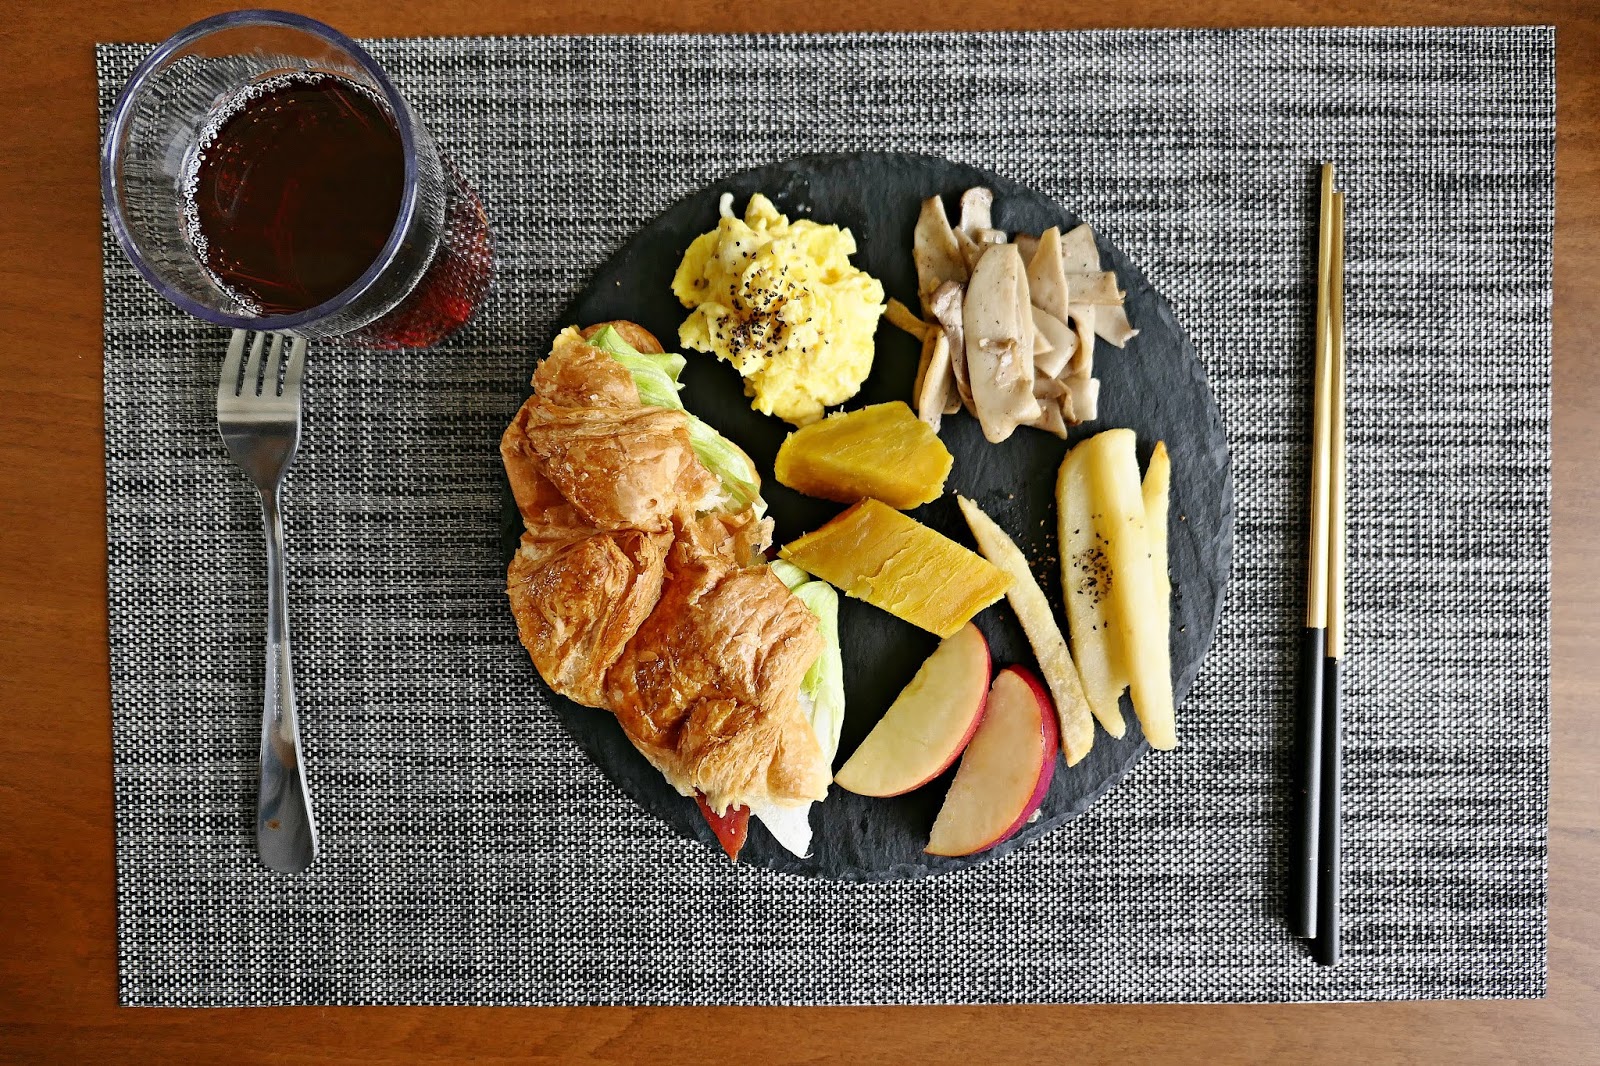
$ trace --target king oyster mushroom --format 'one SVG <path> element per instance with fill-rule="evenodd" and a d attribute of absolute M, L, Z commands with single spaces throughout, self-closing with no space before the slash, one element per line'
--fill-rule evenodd
<path fill-rule="evenodd" d="M 1036 373 L 1052 379 L 1064 371 L 1077 347 L 1077 337 L 1069 325 L 1035 305 L 1032 310 L 1036 336 L 1035 353 L 1035 365 Z M 1049 347 L 1042 347 L 1038 339 L 1046 339 Z"/>
<path fill-rule="evenodd" d="M 1120 305 L 1125 295 L 1119 290 L 1115 273 L 1110 271 L 1097 271 L 1071 275 L 1070 279 L 1071 293 L 1071 302 L 1104 306 Z"/>
<path fill-rule="evenodd" d="M 1017 244 L 1025 263 L 1030 263 L 1034 257 L 1040 240 L 1039 236 L 1023 233 L 1018 233 L 1013 238 L 1013 242 Z"/>
<path fill-rule="evenodd" d="M 963 317 L 964 291 L 962 286 L 953 282 L 947 282 L 939 287 L 930 300 L 930 312 L 943 328 L 948 338 L 952 374 L 956 387 L 956 393 L 965 407 L 975 414 L 966 361 L 966 344 Z"/>
<path fill-rule="evenodd" d="M 1006 243 L 1005 236 L 1001 231 L 984 229 L 980 229 L 971 233 L 965 230 L 956 230 L 956 236 L 964 257 L 970 268 L 975 270 L 978 261 L 987 250 L 997 245 Z"/>
<path fill-rule="evenodd" d="M 1050 337 L 1039 330 L 1036 323 L 1033 332 L 1034 340 L 1033 350 L 1035 355 L 1036 363 L 1040 356 L 1051 354 L 1054 350 L 1054 344 Z"/>
<path fill-rule="evenodd" d="M 1098 379 L 1090 377 L 1084 378 L 1072 377 L 1064 380 L 1069 394 L 1061 399 L 1063 415 L 1074 422 L 1093 421 L 1098 417 L 1097 404 L 1100 383 Z M 1070 412 L 1067 405 L 1070 401 L 1071 407 Z"/>
<path fill-rule="evenodd" d="M 1092 377 L 1097 308 L 1093 305 L 1072 305 L 1069 309 L 1068 321 L 1075 330 L 1077 345 L 1064 373 L 1070 377 L 1087 378 Z"/>
<path fill-rule="evenodd" d="M 1028 265 L 1027 274 L 1032 304 L 1058 320 L 1066 321 L 1071 291 L 1063 263 L 1059 227 L 1051 227 L 1042 234 Z"/>
<path fill-rule="evenodd" d="M 1137 335 L 1139 331 L 1131 326 L 1122 303 L 1118 303 L 1098 307 L 1095 317 L 1095 333 L 1103 339 L 1119 348 L 1125 347 L 1128 340 Z"/>
<path fill-rule="evenodd" d="M 1063 268 L 1069 273 L 1089 273 L 1101 270 L 1099 252 L 1092 229 L 1086 224 L 1081 224 L 1060 237 L 1060 246 Z"/>
<path fill-rule="evenodd" d="M 946 381 L 942 414 L 947 415 L 955 414 L 962 409 L 963 405 L 954 373 L 954 361 L 952 357 L 947 364 Z M 947 347 L 947 355 L 952 351 Z"/>
<path fill-rule="evenodd" d="M 935 330 L 925 334 L 922 338 L 919 361 L 912 392 L 913 404 L 922 391 L 927 371 L 931 358 L 934 336 L 942 331 Z"/>
<path fill-rule="evenodd" d="M 1099 384 L 1092 376 L 1095 336 L 1121 347 L 1137 333 L 1128 322 L 1115 275 L 1102 269 L 1093 230 L 1082 224 L 1064 234 L 1055 226 L 1036 237 L 1019 233 L 1013 240 L 993 225 L 993 192 L 978 186 L 961 195 L 959 221 L 952 227 L 940 196 L 923 202 L 914 233 L 914 255 L 925 322 L 898 305 L 889 307 L 890 320 L 924 341 L 912 398 L 920 416 L 937 428 L 940 416 L 965 407 L 978 418 L 991 442 L 1006 439 L 1017 425 L 1028 425 L 1064 436 L 1067 426 L 1096 418 Z"/>
<path fill-rule="evenodd" d="M 1092 229 L 1086 224 L 1076 227 L 1061 238 L 1062 265 L 1072 280 L 1072 303 L 1092 304 L 1099 309 L 1094 316 L 1094 332 L 1111 344 L 1121 348 L 1138 332 L 1128 321 L 1123 303 L 1125 294 L 1119 291 L 1114 273 L 1102 270 L 1099 250 Z"/>
<path fill-rule="evenodd" d="M 950 347 L 947 335 L 941 331 L 931 334 L 927 343 L 928 361 L 916 395 L 918 417 L 926 423 L 936 432 L 940 429 L 942 416 L 945 412 L 947 392 L 950 382 Z"/>
<path fill-rule="evenodd" d="M 1067 393 L 1067 386 L 1056 377 L 1042 373 L 1036 369 L 1034 385 L 1034 395 L 1040 402 L 1042 406 L 1048 401 L 1058 400 Z"/>
<path fill-rule="evenodd" d="M 925 313 L 932 314 L 931 299 L 940 286 L 948 282 L 964 284 L 970 274 L 967 263 L 945 211 L 942 198 L 934 195 L 923 202 L 914 231 L 913 256 L 918 278 L 919 293 Z"/>
<path fill-rule="evenodd" d="M 985 187 L 976 187 L 965 191 L 960 200 L 961 210 L 955 236 L 969 270 L 975 270 L 978 261 L 987 249 L 994 244 L 1004 243 L 1006 239 L 1004 232 L 994 229 L 992 218 L 993 192 Z"/>
<path fill-rule="evenodd" d="M 960 212 L 958 228 L 975 237 L 978 230 L 993 230 L 992 210 L 994 198 L 993 191 L 985 187 L 974 187 L 962 194 L 960 201 Z"/>
<path fill-rule="evenodd" d="M 1034 372 L 1037 352 L 1037 341 L 1030 298 L 1030 288 L 1025 266 L 1018 270 L 1015 281 L 1019 328 L 1019 345 L 1028 355 L 1030 373 Z M 1018 264 L 1022 263 L 1019 249 L 1012 245 Z"/>
<path fill-rule="evenodd" d="M 1063 344 L 1062 327 L 1073 335 L 1064 364 L 1057 366 L 1057 360 L 1047 357 L 1045 367 L 1058 366 L 1054 376 L 1066 386 L 1066 394 L 1059 399 L 1063 417 L 1070 424 L 1096 419 L 1099 382 L 1092 377 L 1096 334 L 1121 345 L 1136 332 L 1128 327 L 1114 273 L 1099 270 L 1099 254 L 1090 228 L 1081 225 L 1063 237 L 1055 227 L 1043 234 L 1028 269 L 1034 305 L 1036 327 L 1051 335 L 1052 343 Z"/>
<path fill-rule="evenodd" d="M 986 439 L 995 443 L 1007 440 L 1017 427 L 1040 417 L 1042 410 L 1033 392 L 1032 316 L 1024 295 L 1027 291 L 1024 265 L 1015 244 L 994 245 L 980 258 L 968 285 L 963 311 L 968 378 L 976 411 Z"/>
<path fill-rule="evenodd" d="M 1049 432 L 1063 439 L 1067 437 L 1068 427 L 1063 415 L 1062 409 L 1058 402 L 1053 401 L 1041 402 L 1041 414 L 1036 418 L 1026 423 L 1027 426 Z"/>

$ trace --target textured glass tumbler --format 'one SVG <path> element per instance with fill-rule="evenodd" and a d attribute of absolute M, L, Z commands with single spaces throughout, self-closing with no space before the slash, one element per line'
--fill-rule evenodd
<path fill-rule="evenodd" d="M 102 154 L 102 192 L 113 232 L 134 265 L 161 294 L 183 310 L 206 321 L 233 328 L 280 332 L 311 338 L 337 336 L 369 348 L 413 348 L 434 345 L 467 321 L 488 290 L 492 267 L 492 241 L 480 200 L 458 175 L 375 60 L 355 42 L 320 22 L 289 13 L 253 9 L 224 14 L 190 25 L 161 45 L 139 66 L 117 102 L 106 131 Z M 386 244 L 361 276 L 332 298 L 296 313 L 261 314 L 212 276 L 202 261 L 185 221 L 184 181 L 193 179 L 202 132 L 254 87 L 277 77 L 333 74 L 366 90 L 394 122 L 405 162 L 399 210 Z"/>

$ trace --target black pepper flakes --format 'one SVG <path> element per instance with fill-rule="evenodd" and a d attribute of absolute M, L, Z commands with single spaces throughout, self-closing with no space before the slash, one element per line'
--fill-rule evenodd
<path fill-rule="evenodd" d="M 1077 582 L 1074 590 L 1077 594 L 1089 597 L 1092 603 L 1098 605 L 1110 592 L 1112 585 L 1112 573 L 1109 559 L 1100 548 L 1090 547 L 1076 554 L 1073 559 L 1073 566 L 1082 575 Z"/>

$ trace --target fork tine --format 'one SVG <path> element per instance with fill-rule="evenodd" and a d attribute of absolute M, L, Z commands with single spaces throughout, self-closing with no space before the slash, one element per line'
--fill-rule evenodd
<path fill-rule="evenodd" d="M 246 365 L 244 382 L 240 394 L 252 398 L 260 394 L 260 382 L 264 344 L 267 334 L 263 333 L 255 333 Z"/>
<path fill-rule="evenodd" d="M 281 367 L 281 355 L 283 347 L 283 335 L 278 333 L 269 333 L 271 343 L 266 357 L 262 393 L 264 397 L 276 398 L 279 394 L 279 382 Z"/>
<path fill-rule="evenodd" d="M 283 393 L 285 397 L 298 397 L 301 386 L 308 343 L 305 338 L 297 337 L 292 339 L 284 378 Z"/>
<path fill-rule="evenodd" d="M 245 343 L 249 335 L 247 331 L 240 329 L 234 329 L 220 373 L 218 388 L 218 402 L 235 397 L 238 393 Z"/>

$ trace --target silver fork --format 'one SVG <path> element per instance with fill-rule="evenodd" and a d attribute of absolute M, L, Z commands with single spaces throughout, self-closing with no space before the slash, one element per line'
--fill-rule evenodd
<path fill-rule="evenodd" d="M 260 861 L 277 872 L 297 873 L 309 868 L 318 851 L 317 832 L 304 773 L 295 703 L 286 597 L 284 541 L 278 496 L 282 480 L 294 461 L 300 435 L 300 401 L 307 341 L 293 337 L 284 360 L 284 335 L 234 330 L 222 369 L 217 394 L 218 430 L 232 458 L 259 490 L 266 535 L 267 557 L 267 633 L 256 835 Z"/>

